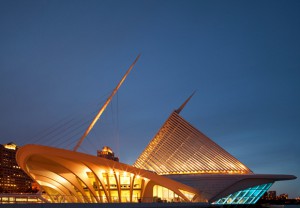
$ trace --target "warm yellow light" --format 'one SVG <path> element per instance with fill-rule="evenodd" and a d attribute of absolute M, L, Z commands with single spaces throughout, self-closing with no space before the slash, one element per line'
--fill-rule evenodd
<path fill-rule="evenodd" d="M 3 146 L 7 149 L 9 149 L 16 150 L 17 146 L 15 144 L 11 143 L 10 144 L 6 144 Z"/>

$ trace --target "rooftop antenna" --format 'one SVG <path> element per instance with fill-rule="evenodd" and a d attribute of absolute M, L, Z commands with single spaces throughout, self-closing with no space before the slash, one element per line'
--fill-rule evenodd
<path fill-rule="evenodd" d="M 187 100 L 176 110 L 174 111 L 179 114 L 185 106 L 193 96 L 195 94 L 196 90 L 187 98 Z"/>
<path fill-rule="evenodd" d="M 122 84 L 125 80 L 127 76 L 130 72 L 138 60 L 140 56 L 140 54 L 139 54 L 134 61 L 125 74 L 113 91 L 106 101 L 97 114 L 88 127 L 74 148 L 73 151 L 77 151 L 77 150 L 83 141 L 92 129 L 110 102 Z"/>

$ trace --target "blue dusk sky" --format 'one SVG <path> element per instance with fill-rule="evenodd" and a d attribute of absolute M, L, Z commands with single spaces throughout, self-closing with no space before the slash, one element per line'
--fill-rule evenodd
<path fill-rule="evenodd" d="M 289 174 L 300 177 L 300 141 L 299 137 L 300 117 L 300 1 L 254 1 L 192 1 L 142 0 L 129 1 L 30 0 L 0 0 L 0 143 L 4 144 L 12 141 L 21 146 L 32 143 L 72 149 L 95 114 L 139 53 L 141 57 L 95 127 L 78 150 L 95 156 L 97 150 L 106 145 L 111 147 L 123 163 L 132 164 L 174 109 L 178 108 L 193 91 L 198 90 L 180 115 L 256 173 Z M 300 183 L 298 179 L 292 181 L 277 182 L 270 188 L 280 193 L 287 193 L 292 197 L 300 196 Z"/>

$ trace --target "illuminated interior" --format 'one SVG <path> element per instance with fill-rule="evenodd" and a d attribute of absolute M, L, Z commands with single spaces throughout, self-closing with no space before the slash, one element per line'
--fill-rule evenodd
<path fill-rule="evenodd" d="M 5 144 L 4 147 L 7 149 L 16 150 L 17 149 L 17 145 L 13 143 L 7 143 L 9 144 Z"/>
<path fill-rule="evenodd" d="M 93 189 L 88 188 L 88 185 L 83 182 L 78 176 L 77 179 L 84 192 L 82 194 L 82 190 L 74 187 L 76 194 L 68 196 L 55 191 L 49 187 L 49 184 L 45 184 L 42 186 L 53 203 L 54 202 L 59 203 L 64 202 L 68 202 L 69 200 L 79 202 L 104 202 L 137 202 L 141 197 L 141 191 L 147 179 L 139 176 L 139 175 L 130 174 L 126 172 L 109 170 L 110 171 L 101 171 L 96 175 L 92 172 L 86 172 L 88 179 L 89 184 Z"/>
<path fill-rule="evenodd" d="M 45 193 L 45 197 L 49 202 L 58 203 L 126 203 L 131 202 L 135 203 L 142 202 L 153 202 L 159 198 L 166 201 L 180 201 L 189 202 L 193 201 L 193 197 L 199 193 L 196 190 L 188 186 L 145 170 L 135 168 L 131 166 L 112 160 L 67 150 L 37 145 L 28 145 L 21 148 L 16 158 L 22 157 L 20 167 L 26 171 L 41 187 Z M 27 152 L 27 148 L 32 150 Z"/>
<path fill-rule="evenodd" d="M 179 114 L 181 108 L 173 112 L 136 161 L 133 166 L 121 163 L 110 148 L 105 147 L 94 156 L 74 151 L 39 145 L 26 145 L 20 148 L 17 153 L 17 159 L 19 166 L 39 184 L 45 192 L 45 197 L 49 202 L 58 203 L 117 203 L 140 202 L 144 203 L 157 202 L 199 202 L 221 204 L 254 204 L 270 187 L 274 181 L 295 179 L 295 176 L 289 175 L 254 174 L 250 169 L 182 118 Z M 226 197 L 219 199 L 229 193 L 233 193 Z"/>
<path fill-rule="evenodd" d="M 92 172 L 86 172 L 89 179 L 89 181 L 93 188 L 93 190 L 91 191 L 81 179 L 77 178 L 80 184 L 84 191 L 84 194 L 77 188 L 73 187 L 76 192 L 76 194 L 65 195 L 56 190 L 56 188 L 48 184 L 41 182 L 43 188 L 47 194 L 46 198 L 50 201 L 57 203 L 62 203 L 71 201 L 78 202 L 84 202 L 95 203 L 99 201 L 103 203 L 111 202 L 115 203 L 122 202 L 137 202 L 141 197 L 141 193 L 142 187 L 147 179 L 143 178 L 138 175 L 130 174 L 126 172 L 120 172 L 111 170 L 109 171 L 101 171 L 97 176 Z M 95 196 L 92 192 L 96 193 Z"/>
<path fill-rule="evenodd" d="M 272 185 L 272 183 L 267 183 L 269 184 L 264 184 L 253 187 L 243 190 L 239 191 L 222 198 L 215 202 L 212 203 L 215 204 L 255 204 L 263 195 Z"/>

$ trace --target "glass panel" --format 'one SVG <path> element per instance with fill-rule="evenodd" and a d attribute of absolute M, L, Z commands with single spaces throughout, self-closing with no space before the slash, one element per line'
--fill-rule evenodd
<path fill-rule="evenodd" d="M 140 195 L 141 191 L 139 190 L 133 190 L 132 202 L 138 202 L 138 200 L 139 200 L 141 196 Z"/>
<path fill-rule="evenodd" d="M 120 201 L 117 199 L 119 199 L 118 195 L 118 191 L 110 191 L 111 195 L 111 202 L 115 202 L 116 203 Z"/>
<path fill-rule="evenodd" d="M 166 188 L 161 186 L 155 185 L 153 188 L 153 201 L 156 202 L 178 202 L 183 201 L 182 198 L 177 195 L 172 191 Z"/>
<path fill-rule="evenodd" d="M 130 191 L 128 190 L 122 190 L 121 193 L 121 202 L 130 202 Z"/>
<path fill-rule="evenodd" d="M 270 187 L 271 187 L 272 183 L 267 183 L 269 184 L 264 184 L 257 186 L 251 187 L 247 189 L 236 192 L 226 197 L 224 197 L 212 203 L 213 204 L 255 204 Z"/>
<path fill-rule="evenodd" d="M 120 185 L 121 189 L 129 189 L 130 187 L 130 177 L 128 176 L 122 176 L 121 174 L 120 179 Z"/>
<path fill-rule="evenodd" d="M 134 178 L 133 189 L 140 189 L 141 187 L 141 185 L 142 181 L 140 176 L 137 176 Z"/>
<path fill-rule="evenodd" d="M 109 178 L 109 181 L 110 189 L 117 189 L 117 185 L 116 180 L 113 174 L 112 176 L 107 177 Z"/>
<path fill-rule="evenodd" d="M 192 200 L 195 195 L 194 193 L 191 193 L 187 191 L 181 190 L 178 191 L 182 192 L 191 202 Z"/>

